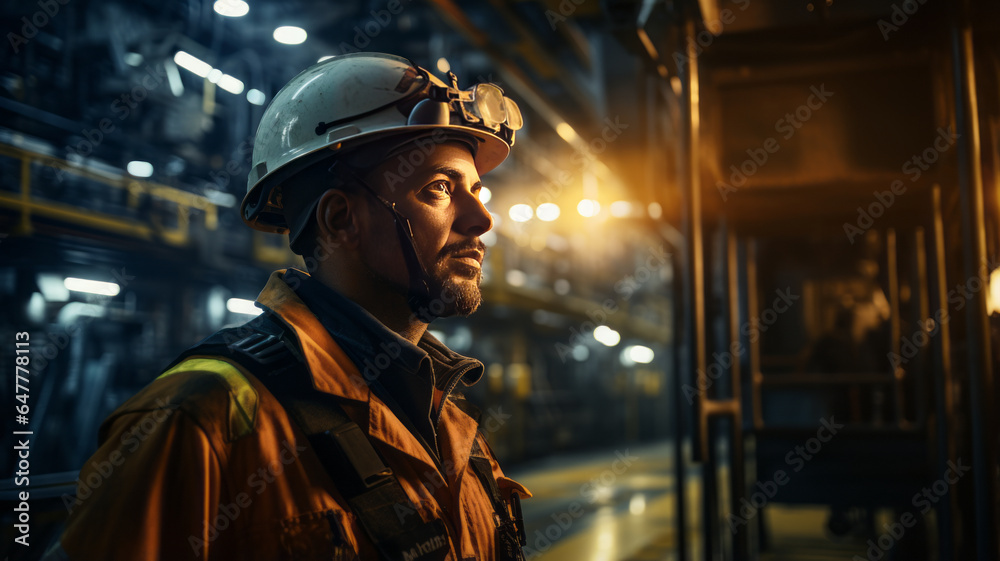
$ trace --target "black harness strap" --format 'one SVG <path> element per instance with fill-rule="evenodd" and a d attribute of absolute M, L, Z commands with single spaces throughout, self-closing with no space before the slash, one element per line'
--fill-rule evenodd
<path fill-rule="evenodd" d="M 497 560 L 521 561 L 525 559 L 522 547 L 526 544 L 526 539 L 519 495 L 511 492 L 511 507 L 514 516 L 509 512 L 506 503 L 502 497 L 496 480 L 492 474 L 492 465 L 480 446 L 478 438 L 473 441 L 472 454 L 469 461 L 471 467 L 489 496 L 494 509 L 496 529 L 495 538 L 496 556 Z"/>
<path fill-rule="evenodd" d="M 264 313 L 240 327 L 223 329 L 182 353 L 167 369 L 194 355 L 218 356 L 236 361 L 261 381 L 275 397 L 292 420 L 302 429 L 325 469 L 383 558 L 388 561 L 441 561 L 450 551 L 447 528 L 441 520 L 423 521 L 393 472 L 385 463 L 359 426 L 349 418 L 335 397 L 315 390 L 312 385 L 308 367 L 299 351 L 293 334 L 287 332 L 280 322 Z"/>

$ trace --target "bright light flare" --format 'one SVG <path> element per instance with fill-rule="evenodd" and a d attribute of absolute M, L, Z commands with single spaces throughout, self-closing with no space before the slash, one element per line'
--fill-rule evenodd
<path fill-rule="evenodd" d="M 520 203 L 522 204 L 516 204 L 511 207 L 508 214 L 510 218 L 516 222 L 526 222 L 533 217 L 533 211 L 530 205 Z"/>
<path fill-rule="evenodd" d="M 273 33 L 273 38 L 280 43 L 290 45 L 297 45 L 303 43 L 307 37 L 307 32 L 302 28 L 294 26 L 282 26 L 275 29 Z"/>
<path fill-rule="evenodd" d="M 555 203 L 543 203 L 536 208 L 536 215 L 541 221 L 550 222 L 556 220 L 560 215 L 560 209 Z"/>
<path fill-rule="evenodd" d="M 211 65 L 184 51 L 178 51 L 174 56 L 174 62 L 179 66 L 205 79 L 213 69 Z"/>
<path fill-rule="evenodd" d="M 577 210 L 580 215 L 587 218 L 596 216 L 600 211 L 600 205 L 597 200 L 587 199 L 582 199 L 577 206 Z"/>
<path fill-rule="evenodd" d="M 235 18 L 247 15 L 249 11 L 249 6 L 244 0 L 217 0 L 213 6 L 215 12 L 222 16 Z"/>
<path fill-rule="evenodd" d="M 241 94 L 244 90 L 245 86 L 243 82 L 236 78 L 224 73 L 218 81 L 219 87 L 233 94 Z"/>
<path fill-rule="evenodd" d="M 261 91 L 257 89 L 250 89 L 246 95 L 247 101 L 252 104 L 260 106 L 264 104 L 266 98 L 265 94 Z"/>
<path fill-rule="evenodd" d="M 120 294 L 120 285 L 113 283 L 79 278 L 71 277 L 67 277 L 64 281 L 64 287 L 68 290 L 112 297 Z"/>
<path fill-rule="evenodd" d="M 154 169 L 151 163 L 143 161 L 130 161 L 126 167 L 126 171 L 131 175 L 136 177 L 145 178 L 151 177 Z"/>
<path fill-rule="evenodd" d="M 593 336 L 597 341 L 609 347 L 617 346 L 621 339 L 620 333 L 604 325 L 600 325 L 594 329 Z"/>
<path fill-rule="evenodd" d="M 640 364 L 649 364 L 654 359 L 655 355 L 654 351 L 648 347 L 640 345 L 633 345 L 627 347 L 625 350 L 626 355 L 634 362 Z"/>
<path fill-rule="evenodd" d="M 610 204 L 610 211 L 611 215 L 617 218 L 622 218 L 627 217 L 632 214 L 632 206 L 631 202 L 624 200 L 619 200 Z"/>

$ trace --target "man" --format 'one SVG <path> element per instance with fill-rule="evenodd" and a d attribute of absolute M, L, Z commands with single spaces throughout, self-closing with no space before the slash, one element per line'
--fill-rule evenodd
<path fill-rule="evenodd" d="M 521 121 L 516 105 L 491 84 L 461 91 L 453 74 L 449 86 L 402 57 L 359 53 L 332 58 L 303 71 L 275 96 L 258 129 L 243 218 L 252 228 L 289 234 L 291 248 L 304 256 L 308 271 L 276 270 L 256 301 L 265 312 L 241 327 L 223 330 L 182 354 L 160 377 L 114 412 L 101 426 L 99 449 L 83 468 L 66 530 L 49 559 L 523 559 L 519 499 L 531 493 L 504 475 L 478 427 L 478 412 L 455 391 L 459 384 L 472 385 L 483 375 L 483 364 L 451 351 L 426 331 L 434 317 L 471 314 L 480 304 L 481 265 L 485 247 L 478 238 L 492 227 L 492 219 L 478 198 L 481 176 L 505 159 Z"/>

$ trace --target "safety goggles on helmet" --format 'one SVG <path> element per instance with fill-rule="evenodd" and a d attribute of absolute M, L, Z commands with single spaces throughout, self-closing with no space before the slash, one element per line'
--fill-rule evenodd
<path fill-rule="evenodd" d="M 359 118 L 384 109 L 390 105 L 398 105 L 405 115 L 408 110 L 407 126 L 432 125 L 460 125 L 485 130 L 499 137 L 509 146 L 514 146 L 515 131 L 522 129 L 523 119 L 519 107 L 511 98 L 505 96 L 501 87 L 491 83 L 480 83 L 464 90 L 459 89 L 456 75 L 449 71 L 450 86 L 435 85 L 425 70 L 404 57 L 397 58 L 407 62 L 413 75 L 413 88 L 410 94 L 389 104 L 376 107 L 362 114 L 329 122 L 320 122 L 316 128 L 316 135 L 323 135 L 328 130 L 346 121 Z"/>

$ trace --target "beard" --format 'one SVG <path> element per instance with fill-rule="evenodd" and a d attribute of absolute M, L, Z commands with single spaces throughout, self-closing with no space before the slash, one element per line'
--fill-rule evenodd
<path fill-rule="evenodd" d="M 482 276 L 481 269 L 453 259 L 453 255 L 470 250 L 478 250 L 485 255 L 485 245 L 478 238 L 465 242 L 458 242 L 444 247 L 432 267 L 427 271 L 431 281 L 430 292 L 431 300 L 429 304 L 430 311 L 440 317 L 445 317 L 457 315 L 465 317 L 475 312 L 481 304 L 482 298 L 480 287 Z"/>

